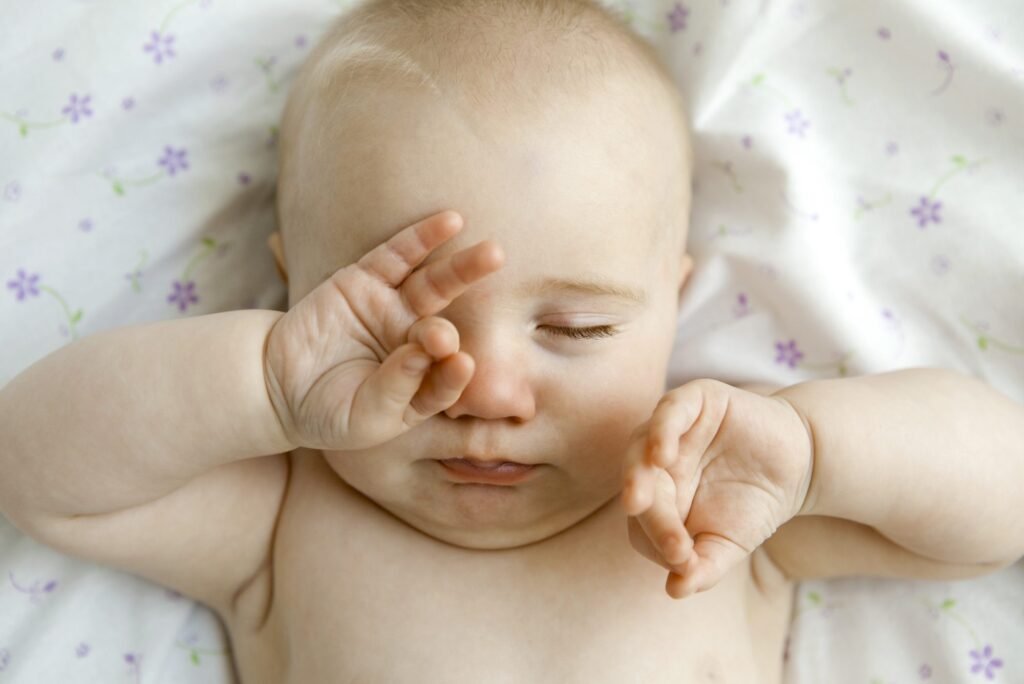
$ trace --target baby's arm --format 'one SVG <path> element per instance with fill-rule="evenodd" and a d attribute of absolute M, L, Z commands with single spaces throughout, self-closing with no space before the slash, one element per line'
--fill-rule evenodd
<path fill-rule="evenodd" d="M 805 382 L 773 393 L 791 402 L 803 416 L 815 449 L 813 477 L 800 516 L 827 516 L 861 523 L 917 556 L 956 565 L 996 568 L 1010 564 L 1024 555 L 1024 524 L 1020 498 L 1024 485 L 1024 407 L 976 379 L 946 369 L 913 369 L 862 377 Z M 798 516 L 766 543 L 781 566 L 789 564 L 795 577 L 839 574 L 801 566 L 801 556 L 818 556 L 804 544 L 803 553 L 785 540 L 786 527 L 811 532 L 803 541 L 815 536 L 816 525 Z M 869 539 L 851 527 L 846 529 L 850 539 Z"/>
<path fill-rule="evenodd" d="M 220 313 L 109 330 L 78 340 L 35 363 L 0 389 L 0 511 L 25 532 L 58 550 L 140 574 L 223 610 L 232 591 L 263 563 L 286 480 L 286 456 L 264 459 L 251 457 L 282 453 L 290 448 L 271 403 L 264 380 L 263 345 L 280 312 L 255 310 Z"/>
<path fill-rule="evenodd" d="M 238 460 L 285 451 L 290 448 L 267 393 L 263 370 L 263 345 L 280 312 L 252 310 L 221 313 L 108 330 L 79 340 L 36 362 L 0 390 L 0 434 L 4 434 L 4 447 L 0 453 L 0 504 L 14 519 L 36 519 L 51 516 L 89 515 L 122 509 L 157 499 L 207 470 Z"/>
<path fill-rule="evenodd" d="M 381 444 L 408 431 L 455 403 L 474 373 L 474 359 L 459 349 L 459 333 L 448 320 L 435 316 L 475 282 L 502 267 L 504 257 L 499 245 L 486 240 L 426 263 L 428 256 L 463 228 L 460 214 L 444 210 L 408 226 L 352 264 L 338 270 L 283 314 L 271 311 L 235 311 L 109 331 L 78 341 L 36 363 L 0 391 L 0 511 L 31 536 L 60 550 L 138 573 L 203 601 L 222 613 L 253 615 L 258 627 L 271 596 L 273 537 L 289 474 L 288 452 L 296 447 L 349 451 Z M 239 592 L 250 597 L 237 608 Z"/>

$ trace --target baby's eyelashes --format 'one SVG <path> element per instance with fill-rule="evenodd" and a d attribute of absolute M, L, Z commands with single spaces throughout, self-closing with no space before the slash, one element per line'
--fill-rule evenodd
<path fill-rule="evenodd" d="M 618 329 L 614 326 L 608 325 L 588 327 L 539 326 L 538 328 L 546 331 L 550 334 L 563 336 L 575 339 L 590 339 L 606 337 L 611 337 L 618 333 Z"/>

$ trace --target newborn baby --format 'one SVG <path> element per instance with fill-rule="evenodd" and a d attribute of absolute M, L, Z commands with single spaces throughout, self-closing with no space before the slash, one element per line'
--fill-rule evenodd
<path fill-rule="evenodd" d="M 795 580 L 858 574 L 950 579 L 989 573 L 1024 555 L 1024 523 L 1015 506 L 1024 477 L 1024 408 L 978 381 L 948 370 L 920 369 L 777 388 L 732 386 L 705 377 L 665 391 L 666 371 L 691 260 L 686 253 L 691 157 L 683 102 L 652 49 L 600 6 L 580 0 L 377 0 L 353 9 L 328 31 L 292 86 L 281 131 L 280 227 L 270 243 L 289 288 L 289 311 L 234 311 L 111 330 L 79 340 L 30 367 L 0 392 L 0 510 L 29 535 L 64 552 L 137 573 L 208 604 L 224 622 L 243 684 L 358 682 L 780 682 Z"/>

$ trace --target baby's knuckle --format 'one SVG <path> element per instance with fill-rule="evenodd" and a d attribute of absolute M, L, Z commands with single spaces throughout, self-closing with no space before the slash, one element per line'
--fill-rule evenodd
<path fill-rule="evenodd" d="M 679 540 L 678 536 L 673 532 L 666 533 L 663 533 L 659 538 L 659 547 L 665 550 L 669 550 L 677 544 Z"/>
<path fill-rule="evenodd" d="M 403 426 L 407 430 L 411 429 L 421 424 L 427 417 L 410 403 L 410 404 L 403 414 L 402 419 Z"/>
<path fill-rule="evenodd" d="M 679 388 L 668 392 L 662 396 L 658 403 L 657 408 L 660 410 L 671 407 L 678 404 L 681 400 Z"/>

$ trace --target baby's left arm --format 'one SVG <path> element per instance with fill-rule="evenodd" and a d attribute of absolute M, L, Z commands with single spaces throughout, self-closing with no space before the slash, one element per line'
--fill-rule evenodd
<path fill-rule="evenodd" d="M 1024 518 L 1021 498 L 1024 493 L 1024 407 L 980 381 L 950 370 L 920 368 L 845 379 L 812 381 L 781 389 L 772 395 L 788 400 L 802 416 L 811 436 L 814 456 L 813 475 L 800 515 L 828 516 L 854 521 L 869 526 L 902 547 L 924 557 L 953 564 L 1004 566 L 1024 556 Z"/>
<path fill-rule="evenodd" d="M 636 430 L 624 466 L 623 504 L 629 518 L 630 541 L 641 554 L 671 571 L 665 589 L 677 599 L 710 588 L 732 567 L 753 552 L 765 553 L 790 580 L 855 574 L 948 579 L 973 576 L 1009 565 L 1024 555 L 1024 516 L 1020 515 L 1024 481 L 1024 407 L 977 380 L 950 370 L 918 368 L 860 377 L 811 381 L 772 391 L 761 387 L 739 388 L 709 379 L 695 380 L 665 394 L 649 421 Z"/>

